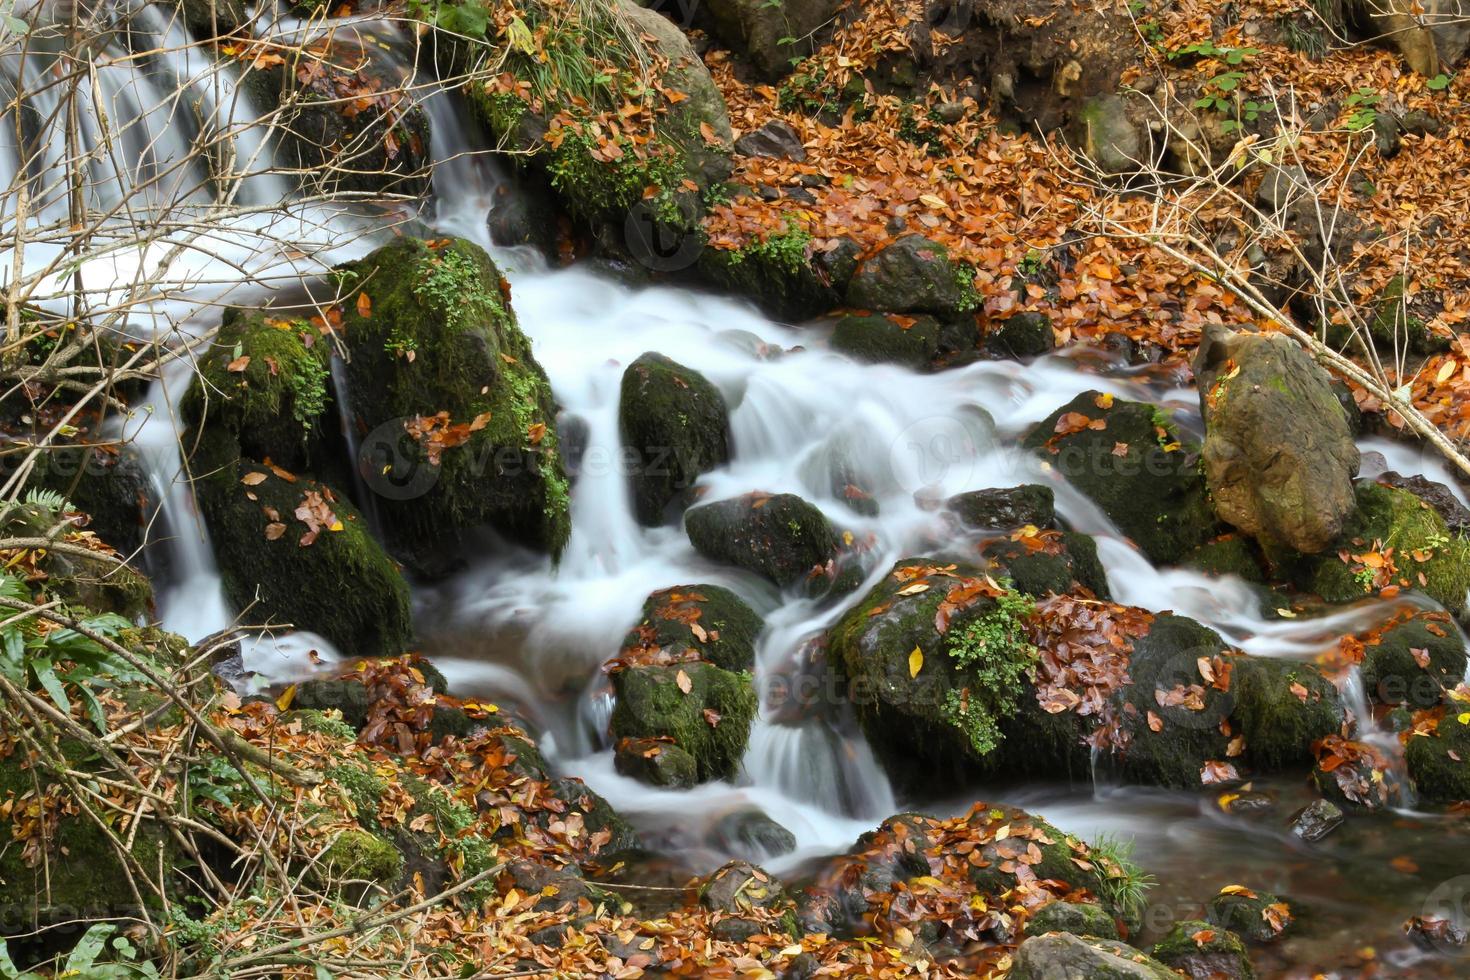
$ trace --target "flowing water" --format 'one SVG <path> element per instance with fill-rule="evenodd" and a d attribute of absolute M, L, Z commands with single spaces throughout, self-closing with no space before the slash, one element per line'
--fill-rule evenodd
<path fill-rule="evenodd" d="M 1136 838 L 1141 862 L 1160 877 L 1153 916 L 1196 915 L 1199 900 L 1233 880 L 1307 901 L 1311 914 L 1300 935 L 1272 954 L 1284 974 L 1376 945 L 1392 976 L 1421 969 L 1397 930 L 1404 918 L 1425 912 L 1437 885 L 1470 873 L 1470 845 L 1458 820 L 1409 813 L 1353 820 L 1323 845 L 1308 849 L 1287 832 L 1287 816 L 1311 797 L 1299 782 L 1257 783 L 1279 795 L 1277 810 L 1263 817 L 1229 817 L 1209 797 L 1100 785 L 935 789 L 935 800 L 898 800 L 862 737 L 824 707 L 777 695 L 821 675 L 811 645 L 852 603 L 803 600 L 697 556 L 679 528 L 644 529 L 633 518 L 616 415 L 622 372 L 643 351 L 658 351 L 707 375 L 732 405 L 733 459 L 700 482 L 706 501 L 755 490 L 799 493 L 870 545 L 875 578 L 895 559 L 918 554 L 963 555 L 970 546 L 933 504 L 953 492 L 1032 481 L 1053 483 L 1060 515 L 1075 529 L 1095 535 L 1117 601 L 1193 616 L 1254 655 L 1308 659 L 1391 615 L 1394 604 L 1374 601 L 1316 618 L 1269 618 L 1246 583 L 1151 566 L 1088 500 L 1052 478 L 1015 446 L 1021 433 L 1077 393 L 1094 388 L 1170 406 L 1184 427 L 1199 430 L 1197 397 L 1167 374 L 1061 354 L 1027 364 L 988 362 L 931 375 L 854 362 L 826 348 L 824 329 L 772 322 L 741 302 L 680 288 L 631 286 L 587 268 L 552 269 L 532 251 L 494 248 L 485 221 L 501 187 L 500 170 L 454 95 L 425 92 L 433 127 L 437 228 L 490 248 L 512 285 L 513 304 L 569 424 L 586 432 L 575 462 L 571 537 L 559 566 L 506 546 L 415 596 L 423 647 L 462 695 L 498 699 L 533 723 L 553 764 L 585 779 L 639 826 L 648 840 L 706 872 L 740 850 L 717 832 L 720 817 L 760 809 L 795 835 L 797 851 L 767 862 L 778 873 L 848 846 L 859 834 L 906 805 L 957 813 L 976 799 L 1002 799 L 1034 809 L 1071 832 Z M 611 693 L 599 666 L 615 654 L 651 590 L 684 583 L 727 584 L 767 618 L 755 672 L 763 701 L 740 779 L 687 791 L 656 791 L 614 773 L 607 732 Z M 146 6 L 108 46 L 97 88 L 115 116 L 137 119 L 122 166 L 96 173 L 99 206 L 109 205 L 106 188 L 159 180 L 202 125 L 236 130 L 237 171 L 263 170 L 268 150 L 236 88 L 234 67 L 213 67 L 198 49 L 164 58 L 136 55 L 184 37 L 157 9 Z M 249 201 L 279 206 L 205 237 L 177 275 L 198 289 L 133 326 L 160 332 L 196 330 L 214 315 L 198 305 L 232 293 L 241 264 L 299 290 L 333 261 L 370 248 L 360 216 L 297 209 L 276 177 L 257 172 L 236 191 Z M 197 640 L 233 622 L 179 456 L 175 411 L 188 371 L 181 364 L 123 429 L 135 437 L 159 492 L 149 560 L 158 578 L 163 625 Z M 310 671 L 309 648 L 333 655 L 319 637 L 267 637 L 246 650 L 247 667 L 279 679 Z M 146 247 L 85 270 L 95 288 L 124 287 L 154 254 Z M 1389 468 L 1445 479 L 1444 470 L 1393 443 L 1364 443 Z M 879 517 L 848 510 L 840 491 L 846 481 L 873 489 Z M 264 226 L 298 233 L 299 254 L 289 258 L 259 245 Z M 38 187 L 53 185 L 54 146 L 31 161 Z M 0 135 L 0 178 L 9 178 L 23 150 Z M 1397 741 L 1374 730 L 1359 691 L 1355 711 L 1371 737 L 1389 747 Z M 49 63 L 0 66 L 9 84 Z M 14 203 L 0 214 L 0 241 L 14 231 Z M 199 114 L 179 111 L 178 92 L 193 93 Z M 208 210 L 207 186 L 184 204 Z M 58 202 L 42 194 L 41 217 L 52 217 Z M 27 267 L 52 257 L 40 248 L 26 254 Z"/>

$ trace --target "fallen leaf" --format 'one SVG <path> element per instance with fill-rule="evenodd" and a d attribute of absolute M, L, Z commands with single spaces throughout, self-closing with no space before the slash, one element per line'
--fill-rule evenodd
<path fill-rule="evenodd" d="M 684 670 L 680 669 L 676 675 L 676 684 L 682 693 L 688 695 L 692 689 L 692 681 Z"/>
<path fill-rule="evenodd" d="M 917 645 L 910 653 L 908 659 L 908 667 L 911 678 L 916 677 L 922 668 L 924 660 L 922 652 Z"/>

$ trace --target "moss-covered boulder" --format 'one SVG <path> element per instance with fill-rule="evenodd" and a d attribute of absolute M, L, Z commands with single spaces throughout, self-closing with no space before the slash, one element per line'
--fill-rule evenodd
<path fill-rule="evenodd" d="M 715 240 L 716 247 L 702 249 L 698 257 L 698 271 L 724 292 L 748 298 L 773 318 L 791 321 L 805 320 L 828 312 L 843 304 L 840 283 L 834 276 L 851 272 L 840 265 L 837 272 L 830 271 L 828 265 L 835 257 L 814 251 L 812 234 L 796 216 L 788 214 L 780 228 L 736 242 Z"/>
<path fill-rule="evenodd" d="M 1233 575 L 1251 583 L 1264 583 L 1265 576 L 1258 553 L 1249 540 L 1238 534 L 1227 534 L 1199 546 L 1184 557 L 1181 564 L 1214 577 Z"/>
<path fill-rule="evenodd" d="M 395 655 L 403 650 L 412 632 L 409 591 L 400 573 L 368 530 L 365 520 L 340 492 L 327 485 L 240 457 L 238 445 L 227 431 L 206 431 L 191 459 L 195 496 L 211 536 L 226 597 L 238 609 L 249 608 L 251 621 L 287 624 L 323 635 L 346 656 Z"/>
<path fill-rule="evenodd" d="M 1278 939 L 1289 931 L 1295 919 L 1290 904 L 1272 893 L 1256 891 L 1240 885 L 1224 887 L 1207 905 L 1207 919 L 1218 927 L 1229 930 L 1249 942 L 1264 943 Z"/>
<path fill-rule="evenodd" d="M 1055 527 L 1056 519 L 1054 494 L 1050 487 L 1034 484 L 1025 484 L 1008 488 L 996 488 L 965 492 L 948 498 L 945 505 L 966 527 L 995 531 L 1010 530 L 1030 525 L 1042 530 Z"/>
<path fill-rule="evenodd" d="M 986 568 L 993 577 L 1008 579 L 1018 591 L 1038 598 L 1072 592 L 1082 587 L 1093 597 L 1106 599 L 1110 596 L 1106 574 L 1097 555 L 1096 544 L 1090 536 L 1067 531 L 1040 531 L 1031 525 L 1013 532 L 1010 536 L 983 543 L 980 548 Z"/>
<path fill-rule="evenodd" d="M 1017 359 L 1039 357 L 1052 351 L 1057 346 L 1050 318 L 1047 314 L 1038 312 L 1023 312 L 1008 317 L 992 327 L 984 338 L 984 348 L 994 356 Z"/>
<path fill-rule="evenodd" d="M 1445 613 L 1421 611 L 1393 622 L 1364 639 L 1361 669 L 1363 685 L 1370 697 L 1383 704 L 1406 704 L 1415 709 L 1429 708 L 1441 701 L 1443 692 L 1456 686 L 1464 677 L 1467 664 L 1465 643 L 1457 627 Z"/>
<path fill-rule="evenodd" d="M 140 453 L 133 445 L 116 446 L 80 444 L 75 446 L 60 446 L 39 456 L 35 470 L 27 483 L 29 487 L 41 487 L 63 496 L 77 510 L 87 515 L 86 528 L 125 557 L 132 558 L 144 548 L 148 519 L 157 504 L 157 494 Z"/>
<path fill-rule="evenodd" d="M 392 888 L 401 877 L 404 865 L 404 857 L 391 842 L 375 834 L 359 829 L 348 829 L 339 833 L 321 853 L 316 864 L 312 865 L 312 877 L 318 884 L 340 890 L 348 888 L 354 883 L 376 885 L 386 890 Z"/>
<path fill-rule="evenodd" d="M 624 638 L 621 657 L 635 657 L 641 662 L 673 662 L 694 659 L 704 660 L 730 671 L 754 670 L 756 641 L 764 625 L 763 620 L 736 594 L 721 586 L 699 584 L 677 586 L 656 591 L 645 601 L 642 618 Z"/>
<path fill-rule="evenodd" d="M 994 766 L 998 748 L 1011 736 L 1027 702 L 1034 702 L 1026 676 L 1037 655 L 1020 626 L 1031 608 L 1029 600 L 1015 592 L 993 588 L 979 567 L 939 565 L 920 559 L 902 559 L 828 634 L 829 660 L 846 685 L 845 690 L 871 746 L 895 780 L 911 780 L 914 774 L 958 774 Z"/>
<path fill-rule="evenodd" d="M 619 427 L 623 446 L 633 454 L 630 482 L 635 514 L 640 522 L 651 527 L 664 523 L 693 500 L 694 484 L 701 475 L 729 461 L 731 450 L 728 407 L 718 389 L 698 372 L 681 365 L 660 354 L 649 352 L 636 359 L 623 374 L 619 407 Z"/>
<path fill-rule="evenodd" d="M 1218 524 L 1208 503 L 1204 482 L 1196 466 L 1198 448 L 1188 444 L 1166 415 L 1152 405 L 1120 399 L 1095 391 L 1084 392 L 1043 420 L 1022 443 L 1095 503 L 1153 562 L 1172 563 L 1218 534 Z"/>
<path fill-rule="evenodd" d="M 1359 454 L 1346 415 L 1331 386 L 1331 376 L 1295 341 L 1285 335 L 1236 332 L 1215 326 L 1208 329 L 1193 363 L 1207 432 L 1201 459 L 1214 510 L 1222 520 L 1252 537 L 1269 537 L 1301 552 L 1315 553 L 1330 545 L 1355 507 L 1352 481 L 1358 472 Z"/>
<path fill-rule="evenodd" d="M 1307 556 L 1278 552 L 1271 555 L 1282 571 L 1298 585 L 1330 602 L 1349 602 L 1382 592 L 1386 588 L 1422 591 L 1457 616 L 1464 614 L 1470 582 L 1470 540 L 1450 532 L 1443 517 L 1431 506 L 1407 490 L 1359 480 L 1355 490 L 1357 508 L 1341 534 L 1321 555 Z"/>
<path fill-rule="evenodd" d="M 691 753 L 663 738 L 629 738 L 619 741 L 614 754 L 614 767 L 618 773 L 655 787 L 685 789 L 695 786 L 699 782 L 698 765 Z"/>
<path fill-rule="evenodd" d="M 952 260 L 945 246 L 918 235 L 906 235 L 859 263 L 847 288 L 846 299 L 849 306 L 884 313 L 918 313 L 951 314 L 967 312 L 978 305 L 973 283 L 973 271 L 967 266 Z"/>
<path fill-rule="evenodd" d="M 700 8 L 717 37 L 740 55 L 759 74 L 769 80 L 779 79 L 790 72 L 795 61 L 813 53 L 818 32 L 831 21 L 839 4 L 838 0 L 787 0 L 774 4 L 764 0 L 711 0 Z"/>
<path fill-rule="evenodd" d="M 1255 974 L 1244 942 L 1234 933 L 1202 920 L 1189 920 L 1176 923 L 1170 930 L 1153 948 L 1152 953 L 1155 959 L 1189 977 L 1205 977 L 1223 980 L 1253 980 Z"/>
<path fill-rule="evenodd" d="M 1058 901 L 1054 901 L 1038 910 L 1027 920 L 1024 931 L 1027 936 L 1043 935 L 1053 932 L 1064 932 L 1079 936 L 1087 936 L 1105 939 L 1119 939 L 1117 924 L 1112 916 L 1098 905 Z"/>
<path fill-rule="evenodd" d="M 611 674 L 617 699 L 611 721 L 612 733 L 618 739 L 664 738 L 694 757 L 700 781 L 732 778 L 739 770 L 757 705 L 750 674 L 729 671 L 709 663 L 690 662 L 667 666 L 643 665 L 626 667 Z"/>
<path fill-rule="evenodd" d="M 759 492 L 692 508 L 685 515 L 685 529 L 695 550 L 708 559 L 733 565 L 757 574 L 781 588 L 799 588 L 809 594 L 851 590 L 861 579 L 861 571 L 847 554 L 843 537 L 819 509 L 792 493 L 771 495 Z"/>
<path fill-rule="evenodd" d="M 336 421 L 330 381 L 330 339 L 322 337 L 317 327 L 304 320 L 278 317 L 265 310 L 226 309 L 214 342 L 199 360 L 198 376 L 185 398 L 185 416 L 191 423 L 234 436 L 244 456 L 294 470 L 321 463 Z"/>
<path fill-rule="evenodd" d="M 1415 732 L 1407 741 L 1405 759 L 1409 774 L 1419 798 L 1425 802 L 1446 804 L 1470 801 L 1470 714 L 1460 709 L 1462 705 L 1453 701 L 1428 732 Z"/>
<path fill-rule="evenodd" d="M 514 542 L 557 556 L 570 531 L 568 484 L 555 426 L 555 409 L 549 384 L 511 310 L 508 287 L 488 254 L 468 240 L 401 238 L 362 259 L 336 268 L 335 275 L 345 291 L 342 326 L 351 351 L 346 373 L 350 404 L 361 431 L 367 432 L 362 449 L 364 475 L 379 514 L 389 550 L 420 574 L 442 574 L 466 531 L 488 525 Z"/>
<path fill-rule="evenodd" d="M 1115 940 L 1079 937 L 1063 931 L 1028 938 L 1017 950 L 1010 976 L 1013 980 L 1055 980 L 1059 978 L 1085 978 L 1089 980 L 1177 980 L 1178 975 L 1163 964 L 1132 947 Z"/>
<path fill-rule="evenodd" d="M 891 363 L 921 371 L 930 368 L 941 351 L 941 325 L 931 316 L 906 317 L 876 315 L 844 315 L 835 324 L 830 341 L 832 349 L 843 353 L 856 360 L 869 363 Z"/>
<path fill-rule="evenodd" d="M 1266 771 L 1309 766 L 1313 760 L 1312 745 L 1321 738 L 1341 732 L 1347 716 L 1336 686 L 1314 665 L 1276 658 L 1241 655 L 1229 659 L 1235 705 L 1232 715 L 1232 730 L 1244 738 L 1244 758 L 1255 768 Z"/>

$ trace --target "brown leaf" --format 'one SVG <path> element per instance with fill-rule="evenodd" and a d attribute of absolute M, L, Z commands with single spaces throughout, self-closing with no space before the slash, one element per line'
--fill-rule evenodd
<path fill-rule="evenodd" d="M 266 525 L 264 533 L 265 538 L 272 541 L 277 540 L 282 537 L 286 529 L 286 524 L 278 522 L 273 522 Z"/>
<path fill-rule="evenodd" d="M 229 362 L 227 366 L 227 370 L 232 373 L 242 373 L 247 369 L 251 361 L 250 355 L 242 355 Z"/>
<path fill-rule="evenodd" d="M 255 486 L 261 484 L 268 478 L 266 474 L 258 471 L 254 471 L 247 474 L 241 479 L 241 483 L 247 486 Z"/>
<path fill-rule="evenodd" d="M 676 684 L 682 693 L 688 695 L 692 689 L 692 681 L 684 670 L 680 669 L 676 675 Z"/>
<path fill-rule="evenodd" d="M 372 314 L 372 303 L 368 294 L 364 291 L 359 293 L 356 302 L 357 313 L 364 319 L 370 318 Z"/>

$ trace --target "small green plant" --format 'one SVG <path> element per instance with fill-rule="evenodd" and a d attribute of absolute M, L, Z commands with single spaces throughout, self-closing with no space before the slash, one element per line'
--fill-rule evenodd
<path fill-rule="evenodd" d="M 187 771 L 191 800 L 207 799 L 229 807 L 248 796 L 248 786 L 239 770 L 223 756 L 211 755 L 207 764 L 190 766 Z"/>
<path fill-rule="evenodd" d="M 810 232 L 800 225 L 794 217 L 787 215 L 784 221 L 785 227 L 783 231 L 769 235 L 759 242 L 748 244 L 731 254 L 731 261 L 735 263 L 756 259 L 791 274 L 799 273 L 807 264 L 807 250 L 812 239 Z"/>
<path fill-rule="evenodd" d="M 1345 125 L 1349 131 L 1358 132 L 1371 128 L 1378 118 L 1378 107 L 1383 97 L 1373 88 L 1365 86 L 1359 88 L 1344 100 L 1344 105 L 1350 112 Z"/>
<path fill-rule="evenodd" d="M 395 325 L 384 343 L 384 351 L 396 357 L 404 357 L 412 361 L 418 349 L 416 339 L 403 331 L 399 325 Z"/>
<path fill-rule="evenodd" d="M 1003 738 L 998 721 L 1014 713 L 1024 692 L 1023 679 L 1034 664 L 1037 650 L 1026 638 L 1021 624 L 1034 613 L 1034 603 L 1016 591 L 1007 591 L 997 598 L 991 611 L 951 632 L 946 649 L 952 662 L 965 673 L 965 689 L 947 691 L 941 713 L 945 720 L 965 734 L 973 751 L 982 756 L 993 750 Z"/>
<path fill-rule="evenodd" d="M 1243 125 L 1256 122 L 1260 115 L 1273 109 L 1273 103 L 1241 98 L 1239 87 L 1245 76 L 1243 72 L 1237 70 L 1226 72 L 1207 81 L 1202 88 L 1202 94 L 1194 103 L 1195 108 L 1208 110 L 1229 117 L 1221 121 L 1221 131 L 1228 134 L 1240 129 Z"/>
<path fill-rule="evenodd" d="M 116 935 L 117 925 L 100 923 L 90 927 L 67 955 L 66 960 L 45 972 L 19 971 L 10 956 L 7 942 L 0 938 L 0 980 L 46 980 L 51 977 L 76 978 L 80 980 L 131 980 L 135 978 L 158 978 L 160 974 L 154 964 L 143 959 L 140 951 L 124 936 Z"/>
<path fill-rule="evenodd" d="M 1140 868 L 1133 859 L 1135 845 L 1133 840 L 1126 841 L 1109 835 L 1103 835 L 1089 848 L 1091 861 L 1102 875 L 1099 897 L 1116 912 L 1126 918 L 1135 918 L 1144 912 L 1148 892 L 1155 884 L 1154 876 Z"/>
<path fill-rule="evenodd" d="M 1447 89 L 1451 82 L 1451 78 L 1443 72 L 1426 81 L 1426 86 L 1429 90 L 1438 92 Z"/>
<path fill-rule="evenodd" d="M 1228 66 L 1237 66 L 1243 64 L 1250 58 L 1260 53 L 1260 50 L 1252 47 L 1220 47 L 1210 39 L 1167 51 L 1166 58 L 1172 61 L 1179 60 L 1188 61 L 1209 59 L 1219 61 Z"/>
<path fill-rule="evenodd" d="M 325 409 L 328 396 L 329 369 L 315 357 L 307 356 L 300 359 L 294 370 L 288 373 L 287 381 L 292 393 L 292 417 L 303 426 L 304 433 L 308 433 Z"/>
<path fill-rule="evenodd" d="M 1032 247 L 1016 266 L 1016 273 L 1023 278 L 1030 280 L 1040 277 L 1045 270 L 1045 253 Z"/>
<path fill-rule="evenodd" d="M 415 297 L 423 304 L 443 311 L 450 328 L 458 330 L 469 326 L 486 304 L 495 305 L 496 300 L 487 293 L 481 280 L 480 271 L 473 259 L 456 250 L 448 249 L 441 255 L 429 258 L 422 262 L 413 289 Z"/>

